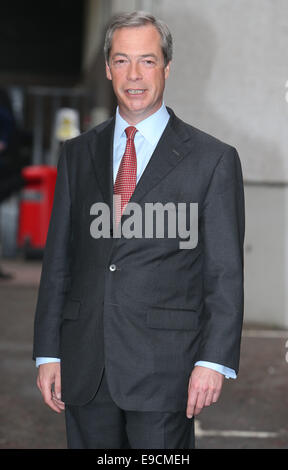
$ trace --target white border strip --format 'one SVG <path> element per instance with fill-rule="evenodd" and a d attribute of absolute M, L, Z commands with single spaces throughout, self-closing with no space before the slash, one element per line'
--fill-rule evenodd
<path fill-rule="evenodd" d="M 288 330 L 274 330 L 256 329 L 244 329 L 242 332 L 242 336 L 244 337 L 259 338 L 268 338 L 266 339 L 273 338 L 279 338 L 288 339 Z"/>
<path fill-rule="evenodd" d="M 195 420 L 195 434 L 197 438 L 217 436 L 226 437 L 252 438 L 274 438 L 280 434 L 276 432 L 257 431 L 239 430 L 205 430 L 201 428 L 201 421 Z"/>

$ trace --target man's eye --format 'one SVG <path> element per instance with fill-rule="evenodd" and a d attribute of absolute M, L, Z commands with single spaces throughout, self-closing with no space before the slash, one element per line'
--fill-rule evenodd
<path fill-rule="evenodd" d="M 124 59 L 116 59 L 118 60 L 114 60 L 114 65 L 122 65 L 126 63 L 127 61 Z"/>
<path fill-rule="evenodd" d="M 143 61 L 145 65 L 150 66 L 156 65 L 154 64 L 156 63 L 152 60 L 146 59 Z"/>

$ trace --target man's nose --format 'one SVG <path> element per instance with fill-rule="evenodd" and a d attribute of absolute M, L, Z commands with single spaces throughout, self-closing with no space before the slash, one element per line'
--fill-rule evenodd
<path fill-rule="evenodd" d="M 127 79 L 130 80 L 134 80 L 132 81 L 138 80 L 142 78 L 142 76 L 139 64 L 138 64 L 135 62 L 131 62 L 129 65 L 127 72 Z"/>

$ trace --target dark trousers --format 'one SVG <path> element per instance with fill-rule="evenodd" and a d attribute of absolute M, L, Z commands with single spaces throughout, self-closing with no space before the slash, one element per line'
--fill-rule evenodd
<path fill-rule="evenodd" d="M 185 412 L 147 412 L 123 410 L 117 406 L 111 397 L 104 372 L 100 386 L 93 400 L 84 406 L 66 406 L 65 412 L 68 449 L 194 449 L 194 419 L 188 419 Z"/>

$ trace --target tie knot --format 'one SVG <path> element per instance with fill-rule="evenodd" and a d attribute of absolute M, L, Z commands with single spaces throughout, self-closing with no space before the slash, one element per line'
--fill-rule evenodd
<path fill-rule="evenodd" d="M 125 134 L 126 132 L 127 139 L 131 139 L 133 140 L 137 131 L 138 130 L 134 127 L 132 126 L 125 128 Z"/>

